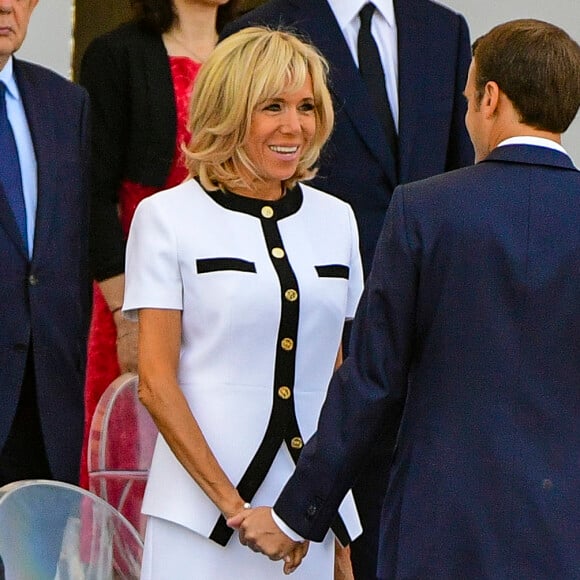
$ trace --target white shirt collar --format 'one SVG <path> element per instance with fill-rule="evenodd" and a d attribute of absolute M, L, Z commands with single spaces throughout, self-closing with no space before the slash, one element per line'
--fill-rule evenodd
<path fill-rule="evenodd" d="M 8 60 L 4 67 L 0 71 L 0 81 L 4 82 L 6 86 L 8 92 L 14 99 L 19 100 L 20 96 L 14 75 L 13 68 L 13 60 L 12 55 Z"/>
<path fill-rule="evenodd" d="M 566 155 L 569 155 L 564 148 L 559 144 L 552 140 L 535 136 L 528 136 L 522 135 L 508 138 L 500 142 L 497 147 L 508 145 L 531 145 L 554 149 Z"/>
<path fill-rule="evenodd" d="M 362 8 L 369 0 L 327 0 L 336 18 L 342 31 L 357 18 L 359 13 Z M 395 28 L 395 17 L 393 0 L 371 0 L 378 10 L 383 16 L 391 28 Z"/>

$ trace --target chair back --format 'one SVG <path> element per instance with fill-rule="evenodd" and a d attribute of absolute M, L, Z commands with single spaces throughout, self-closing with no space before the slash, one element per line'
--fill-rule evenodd
<path fill-rule="evenodd" d="M 112 505 L 128 519 L 144 538 L 145 520 L 141 513 L 141 505 L 158 431 L 149 414 L 138 399 L 138 375 L 126 372 L 111 383 L 98 402 L 90 427 L 88 449 L 88 463 L 89 489 Z"/>
<path fill-rule="evenodd" d="M 9 580 L 110 580 L 121 578 L 128 580 L 139 579 L 143 547 L 142 540 L 133 526 L 109 504 L 89 491 L 67 483 L 44 480 L 24 480 L 5 485 L 0 490 L 0 576 Z"/>

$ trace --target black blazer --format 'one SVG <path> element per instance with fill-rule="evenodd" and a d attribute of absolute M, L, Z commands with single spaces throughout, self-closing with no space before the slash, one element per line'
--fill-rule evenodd
<path fill-rule="evenodd" d="M 169 59 L 160 35 L 147 31 L 134 21 L 95 39 L 86 50 L 81 63 L 80 81 L 87 89 L 91 98 L 93 131 L 93 159 L 91 184 L 92 212 L 90 244 L 92 270 L 97 281 L 123 273 L 125 244 L 117 213 L 118 192 L 122 180 L 127 179 L 147 186 L 162 187 L 165 183 L 170 170 L 174 154 L 177 129 L 177 115 Z"/>

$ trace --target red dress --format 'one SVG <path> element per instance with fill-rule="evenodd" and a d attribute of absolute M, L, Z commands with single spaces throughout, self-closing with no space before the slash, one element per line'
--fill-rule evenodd
<path fill-rule="evenodd" d="M 116 344 L 116 330 L 115 323 L 98 285 L 94 283 L 93 310 L 88 345 L 87 375 L 85 389 L 85 427 L 81 464 L 80 485 L 88 489 L 87 451 L 88 439 L 91 421 L 98 401 L 108 386 L 120 373 L 117 357 Z M 135 211 L 140 201 L 162 189 L 170 188 L 182 182 L 187 176 L 187 171 L 184 166 L 181 144 L 188 141 L 190 136 L 187 127 L 189 100 L 193 83 L 201 65 L 186 57 L 173 56 L 169 59 L 176 101 L 177 117 L 177 135 L 174 159 L 164 188 L 146 186 L 126 180 L 122 182 L 119 193 L 119 217 L 126 238 Z M 127 438 L 132 436 L 130 425 L 127 425 Z"/>

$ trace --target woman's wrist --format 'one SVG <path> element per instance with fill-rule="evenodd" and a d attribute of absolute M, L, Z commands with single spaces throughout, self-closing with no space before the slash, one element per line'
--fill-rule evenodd
<path fill-rule="evenodd" d="M 231 506 L 225 507 L 227 509 L 221 510 L 225 517 L 228 518 L 233 516 L 245 509 L 251 509 L 251 504 L 248 502 L 244 502 L 243 498 L 239 498 L 234 502 L 233 502 Z"/>

